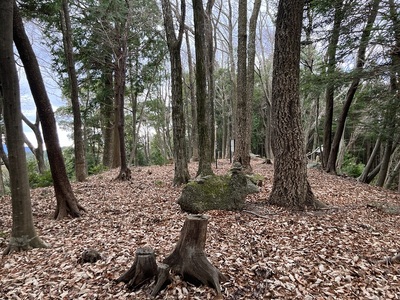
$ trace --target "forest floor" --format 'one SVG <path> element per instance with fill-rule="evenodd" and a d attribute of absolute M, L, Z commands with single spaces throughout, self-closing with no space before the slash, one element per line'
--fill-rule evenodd
<path fill-rule="evenodd" d="M 222 284 L 223 299 L 400 299 L 400 264 L 382 263 L 385 258 L 397 255 L 400 250 L 400 217 L 396 212 L 396 205 L 400 207 L 400 194 L 360 183 L 352 179 L 329 175 L 315 169 L 309 169 L 309 181 L 318 199 L 330 205 L 330 209 L 318 211 L 292 212 L 266 204 L 272 186 L 273 166 L 262 164 L 262 160 L 252 160 L 254 172 L 265 176 L 261 192 L 247 197 L 247 208 L 243 212 L 210 211 L 205 252 L 211 263 L 229 279 Z M 154 249 L 159 263 L 172 252 L 178 239 L 186 214 L 181 211 L 176 201 L 182 189 L 172 186 L 173 165 L 132 168 L 133 179 L 129 182 L 120 182 L 112 180 L 117 176 L 117 169 L 89 178 L 87 182 L 72 184 L 79 203 L 88 210 L 81 218 L 56 221 L 52 219 L 55 208 L 55 200 L 52 187 L 32 190 L 32 203 L 35 225 L 41 238 L 52 246 L 47 249 L 34 249 L 30 251 L 0 257 L 0 299 L 149 299 L 154 282 L 146 285 L 137 291 L 128 291 L 123 283 L 115 283 L 115 279 L 127 271 L 133 263 L 136 249 L 147 245 Z M 213 299 L 216 295 L 215 290 L 203 286 L 197 287 L 183 281 L 177 276 L 173 276 L 173 283 L 160 293 L 156 299 Z M 0 221 L 0 250 L 4 250 L 11 231 L 11 209 L 9 196 L 0 199 L 1 210 Z M 98 250 L 103 258 L 95 263 L 77 263 L 83 251 L 89 248 Z M 225 174 L 230 166 L 229 161 L 219 160 L 216 174 Z M 198 165 L 190 163 L 190 173 L 194 176 Z"/>

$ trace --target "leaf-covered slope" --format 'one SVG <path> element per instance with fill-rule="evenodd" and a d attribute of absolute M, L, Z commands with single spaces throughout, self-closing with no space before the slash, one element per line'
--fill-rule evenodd
<path fill-rule="evenodd" d="M 257 160 L 252 162 L 253 169 L 266 177 L 261 193 L 248 196 L 246 209 L 242 212 L 211 211 L 206 244 L 206 252 L 210 261 L 230 279 L 222 284 L 224 299 L 400 299 L 400 266 L 375 263 L 399 252 L 400 216 L 385 213 L 367 204 L 386 201 L 400 206 L 400 194 L 358 183 L 353 180 L 328 175 L 316 170 L 309 170 L 309 178 L 314 191 L 319 199 L 331 205 L 332 209 L 315 212 L 292 213 L 265 204 L 272 186 L 273 168 Z M 2 257 L 0 263 L 0 299 L 150 299 L 151 286 L 147 286 L 136 292 L 127 291 L 123 283 L 117 284 L 113 282 L 132 265 L 136 248 L 146 245 L 154 248 L 159 262 L 172 251 L 178 239 L 186 214 L 181 212 L 176 201 L 182 189 L 172 186 L 173 166 L 133 168 L 132 182 L 112 181 L 118 175 L 115 170 L 90 178 L 86 183 L 75 183 L 73 187 L 79 202 L 89 211 L 82 218 L 57 221 L 51 219 L 55 206 L 55 198 L 51 188 L 32 190 L 32 200 L 35 224 L 41 237 L 53 247 L 46 249 L 37 249 Z M 213 299 L 215 291 L 206 287 L 196 287 L 181 281 L 176 275 L 172 284 L 158 295 L 157 299 Z M 2 212 L 0 219 L 0 244 L 3 249 L 11 228 L 11 214 L 10 199 L 4 196 L 0 201 Z M 104 258 L 94 264 L 81 264 L 77 262 L 83 251 L 88 248 L 95 248 Z M 229 168 L 229 162 L 220 161 L 217 173 L 224 174 Z M 196 164 L 190 164 L 191 176 L 195 175 L 197 168 Z"/>

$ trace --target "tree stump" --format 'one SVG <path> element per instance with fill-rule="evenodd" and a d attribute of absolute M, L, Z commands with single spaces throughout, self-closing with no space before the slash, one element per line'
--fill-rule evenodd
<path fill-rule="evenodd" d="M 172 280 L 169 273 L 170 271 L 170 267 L 166 264 L 159 264 L 156 278 L 156 282 L 152 292 L 151 296 L 154 297 L 163 289 L 169 284 L 173 281 Z"/>
<path fill-rule="evenodd" d="M 123 282 L 127 284 L 127 288 L 134 290 L 139 288 L 148 281 L 150 281 L 153 277 L 157 275 L 157 265 L 153 248 L 148 247 L 144 247 L 136 249 L 136 255 L 134 263 L 128 271 L 119 277 L 116 281 L 119 282 Z"/>
<path fill-rule="evenodd" d="M 172 271 L 181 275 L 184 280 L 196 285 L 206 285 L 216 289 L 218 296 L 221 296 L 220 281 L 225 281 L 225 276 L 220 273 L 209 261 L 206 256 L 204 251 L 205 247 L 208 217 L 203 215 L 189 215 L 185 221 L 180 236 L 179 240 L 173 252 L 162 262 L 170 266 Z"/>

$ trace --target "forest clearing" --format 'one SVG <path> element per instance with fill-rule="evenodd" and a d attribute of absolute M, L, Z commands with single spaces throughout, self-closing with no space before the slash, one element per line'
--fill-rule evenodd
<path fill-rule="evenodd" d="M 265 176 L 260 193 L 248 196 L 245 210 L 236 212 L 226 211 L 210 211 L 205 252 L 211 263 L 228 279 L 221 283 L 223 299 L 400 299 L 400 271 L 398 263 L 384 263 L 385 258 L 399 254 L 400 218 L 398 208 L 400 204 L 399 193 L 360 183 L 353 179 L 330 175 L 316 169 L 308 169 L 308 177 L 313 190 L 318 199 L 330 205 L 329 209 L 317 211 L 292 212 L 266 204 L 272 186 L 273 166 L 262 163 L 261 159 L 252 160 L 253 172 Z M 116 279 L 129 269 L 133 262 L 137 248 L 150 245 L 155 251 L 158 263 L 173 251 L 186 215 L 176 202 L 182 188 L 173 186 L 173 165 L 132 168 L 132 181 L 116 181 L 117 169 L 88 178 L 86 182 L 72 184 L 74 192 L 87 211 L 81 218 L 53 221 L 55 202 L 53 187 L 31 190 L 34 221 L 38 233 L 43 240 L 52 246 L 47 249 L 35 249 L 2 257 L 0 265 L 0 299 L 149 299 L 154 281 L 135 291 L 129 291 L 123 283 L 115 283 Z M 173 275 L 173 282 L 158 294 L 157 299 L 215 299 L 215 290 L 204 286 L 196 287 Z M 2 214 L 0 219 L 1 249 L 5 249 L 11 230 L 11 202 L 9 196 L 1 198 Z M 102 259 L 93 264 L 81 263 L 77 262 L 85 249 L 94 249 L 100 252 Z M 218 160 L 218 169 L 212 168 L 216 174 L 225 174 L 231 165 L 228 160 Z M 194 177 L 197 163 L 189 163 L 190 175 Z M 389 208 L 385 213 L 378 204 L 386 203 Z"/>

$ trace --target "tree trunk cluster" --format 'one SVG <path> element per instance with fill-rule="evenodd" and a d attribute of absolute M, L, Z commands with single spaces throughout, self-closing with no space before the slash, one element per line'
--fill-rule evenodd
<path fill-rule="evenodd" d="M 184 280 L 196 285 L 206 285 L 215 289 L 218 297 L 222 297 L 220 283 L 227 278 L 215 268 L 206 257 L 205 251 L 205 247 L 208 217 L 204 215 L 189 215 L 186 219 L 184 224 L 177 244 L 173 252 L 163 260 L 163 263 L 157 264 L 153 248 L 145 247 L 137 249 L 135 260 L 131 268 L 117 279 L 116 282 L 123 282 L 127 284 L 127 288 L 135 290 L 154 279 L 155 279 L 155 284 L 150 296 L 155 297 L 160 291 L 168 286 L 172 282 L 171 271 L 182 276 Z"/>

